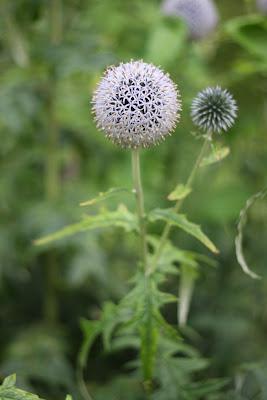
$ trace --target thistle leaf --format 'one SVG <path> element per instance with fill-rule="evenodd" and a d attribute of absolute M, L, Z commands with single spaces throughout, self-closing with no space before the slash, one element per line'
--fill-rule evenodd
<path fill-rule="evenodd" d="M 93 343 L 96 338 L 101 332 L 101 322 L 97 320 L 98 321 L 90 321 L 82 318 L 81 323 L 81 327 L 84 335 L 84 339 L 78 357 L 79 364 L 83 369 L 85 366 L 87 361 L 88 355 Z"/>
<path fill-rule="evenodd" d="M 153 222 L 158 220 L 162 220 L 174 226 L 178 227 L 197 239 L 203 244 L 211 251 L 214 253 L 218 253 L 219 251 L 209 238 L 203 233 L 200 226 L 193 223 L 189 221 L 185 215 L 176 213 L 171 209 L 154 209 L 149 213 L 148 218 Z"/>
<path fill-rule="evenodd" d="M 16 380 L 16 376 L 15 374 L 8 377 L 4 380 L 2 385 L 0 385 L 0 399 L 3 400 L 40 400 L 39 396 L 28 392 L 18 388 L 15 386 Z"/>
<path fill-rule="evenodd" d="M 130 212 L 124 205 L 120 205 L 116 211 L 111 211 L 103 210 L 98 214 L 91 216 L 85 216 L 82 221 L 65 227 L 51 234 L 39 239 L 35 240 L 34 243 L 36 245 L 42 245 L 50 243 L 60 239 L 62 239 L 84 231 L 100 228 L 106 228 L 112 226 L 124 228 L 127 232 L 128 231 L 138 230 L 138 226 L 137 221 L 135 215 Z"/>
<path fill-rule="evenodd" d="M 168 199 L 172 201 L 175 201 L 180 200 L 185 198 L 190 194 L 192 190 L 191 188 L 187 186 L 182 184 L 178 184 L 176 188 L 168 195 Z"/>
<path fill-rule="evenodd" d="M 91 206 L 98 203 L 108 199 L 122 193 L 132 193 L 131 191 L 125 188 L 110 188 L 108 191 L 104 192 L 100 192 L 97 197 L 94 198 L 87 201 L 83 202 L 80 203 L 80 206 Z"/>
<path fill-rule="evenodd" d="M 204 157 L 200 165 L 201 167 L 210 165 L 221 161 L 225 158 L 230 154 L 230 150 L 229 147 L 223 147 L 219 146 L 221 147 L 214 147 L 211 152 L 208 156 Z"/>

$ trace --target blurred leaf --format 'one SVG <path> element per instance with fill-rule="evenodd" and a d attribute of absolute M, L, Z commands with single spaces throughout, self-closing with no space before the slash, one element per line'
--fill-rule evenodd
<path fill-rule="evenodd" d="M 201 166 L 205 166 L 216 163 L 221 161 L 229 155 L 230 151 L 231 150 L 227 147 L 216 147 L 214 146 L 211 151 L 211 152 L 208 156 L 204 157 L 200 165 Z"/>
<path fill-rule="evenodd" d="M 180 200 L 185 198 L 191 193 L 192 189 L 187 186 L 182 184 L 178 184 L 176 188 L 168 195 L 168 199 L 172 201 L 175 201 Z"/>
<path fill-rule="evenodd" d="M 4 381 L 2 385 L 0 385 L 0 399 L 3 400 L 36 400 L 41 399 L 36 395 L 17 388 L 15 385 L 16 379 L 16 375 L 12 375 L 12 376 L 7 377 Z"/>
<path fill-rule="evenodd" d="M 16 371 L 19 377 L 26 387 L 31 389 L 31 380 L 36 379 L 51 386 L 63 387 L 69 391 L 73 389 L 74 382 L 74 378 L 72 374 L 72 369 L 65 354 L 66 350 L 66 346 L 62 335 L 63 331 L 54 327 L 53 333 L 44 325 L 33 325 L 16 335 L 12 342 L 6 347 L 4 360 L 1 364 L 1 369 L 3 373 L 8 374 L 13 371 Z"/>
<path fill-rule="evenodd" d="M 87 201 L 80 203 L 80 206 L 90 206 L 98 203 L 124 192 L 131 193 L 131 191 L 125 188 L 112 188 L 105 192 L 100 192 L 98 196 L 97 197 Z"/>
<path fill-rule="evenodd" d="M 78 359 L 79 359 L 79 365 L 83 368 L 85 367 L 90 349 L 95 339 L 101 332 L 101 321 L 90 321 L 82 318 L 81 322 L 81 326 L 84 336 Z"/>
<path fill-rule="evenodd" d="M 149 61 L 158 65 L 166 66 L 173 62 L 180 54 L 185 44 L 187 37 L 187 30 L 186 26 L 182 20 L 169 21 L 165 20 L 157 24 L 151 32 L 147 42 L 145 54 L 145 59 Z"/>
<path fill-rule="evenodd" d="M 247 201 L 245 207 L 241 210 L 239 218 L 238 227 L 238 235 L 237 235 L 235 240 L 236 254 L 237 259 L 244 273 L 245 273 L 254 279 L 260 279 L 260 276 L 253 272 L 249 267 L 244 256 L 243 249 L 243 232 L 246 224 L 247 216 L 249 210 L 254 204 L 258 199 L 260 199 L 264 198 L 267 194 L 267 189 L 265 189 L 250 197 Z"/>
<path fill-rule="evenodd" d="M 188 221 L 185 215 L 176 213 L 171 209 L 154 209 L 149 213 L 148 218 L 152 221 L 162 220 L 180 228 L 189 234 L 195 237 L 214 253 L 218 253 L 219 252 L 215 245 L 211 241 L 202 231 L 200 226 Z"/>
<path fill-rule="evenodd" d="M 229 21 L 225 26 L 225 28 L 229 35 L 240 45 L 245 48 L 249 52 L 266 60 L 267 58 L 266 46 L 267 38 L 267 20 L 265 16 L 261 15 L 250 15 L 246 16 L 238 17 Z"/>
<path fill-rule="evenodd" d="M 127 231 L 138 230 L 138 227 L 136 217 L 131 213 L 128 210 L 124 205 L 120 205 L 116 211 L 112 211 L 102 210 L 99 214 L 92 216 L 85 216 L 81 222 L 70 225 L 56 232 L 34 241 L 34 245 L 43 245 L 81 232 L 93 229 L 110 227 L 111 226 L 122 227 Z"/>

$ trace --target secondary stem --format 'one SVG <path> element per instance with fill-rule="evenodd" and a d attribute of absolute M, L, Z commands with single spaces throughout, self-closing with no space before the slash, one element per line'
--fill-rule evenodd
<path fill-rule="evenodd" d="M 191 187 L 192 184 L 194 180 L 198 169 L 207 149 L 210 140 L 211 134 L 207 134 L 207 135 L 195 163 L 186 183 L 186 187 Z M 159 260 L 163 250 L 167 242 L 167 240 L 171 231 L 172 227 L 171 223 L 166 223 L 165 227 L 162 234 L 159 244 L 159 245 L 154 256 L 153 262 L 151 268 L 150 266 L 150 271 L 152 271 L 156 266 Z M 182 199 L 177 201 L 174 210 L 177 214 L 184 203 L 184 199 Z"/>
<path fill-rule="evenodd" d="M 147 267 L 147 255 L 146 232 L 145 212 L 144 203 L 144 198 L 141 178 L 140 167 L 140 163 L 139 150 L 135 148 L 132 152 L 132 171 L 134 187 L 136 199 L 137 211 L 140 233 L 141 249 L 143 268 L 145 271 Z"/>
<path fill-rule="evenodd" d="M 51 77 L 49 82 L 47 107 L 48 123 L 48 139 L 47 148 L 46 171 L 46 179 L 45 186 L 47 202 L 53 203 L 58 200 L 60 193 L 60 175 L 58 158 L 59 128 L 55 115 L 55 92 L 56 80 L 54 76 L 54 71 L 51 71 Z M 47 320 L 52 323 L 56 322 L 58 315 L 58 307 L 56 289 L 58 276 L 57 271 L 57 264 L 56 255 L 53 251 L 48 254 L 46 267 L 46 290 L 44 302 L 44 315 Z M 62 0 L 50 0 L 50 43 L 55 46 L 59 45 L 62 39 L 63 23 Z"/>

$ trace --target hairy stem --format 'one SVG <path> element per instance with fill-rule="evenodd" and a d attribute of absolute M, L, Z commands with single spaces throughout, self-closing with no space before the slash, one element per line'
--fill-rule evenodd
<path fill-rule="evenodd" d="M 197 158 L 190 174 L 188 178 L 186 183 L 186 187 L 191 187 L 201 162 L 205 154 L 211 137 L 211 133 L 209 133 L 206 137 L 199 154 Z M 166 223 L 165 227 L 162 234 L 158 247 L 155 253 L 152 265 L 150 268 L 150 272 L 154 269 L 155 269 L 160 258 L 163 250 L 167 242 L 169 235 L 171 231 L 172 227 L 171 223 Z M 182 206 L 184 202 L 184 199 L 182 199 L 177 201 L 174 210 L 177 214 L 178 213 Z"/>
<path fill-rule="evenodd" d="M 134 188 L 136 199 L 137 212 L 139 224 L 140 234 L 140 242 L 142 259 L 142 263 L 144 271 L 146 270 L 147 266 L 147 255 L 146 232 L 146 227 L 144 202 L 144 198 L 141 178 L 140 167 L 140 163 L 139 150 L 135 148 L 132 152 L 132 171 Z"/>

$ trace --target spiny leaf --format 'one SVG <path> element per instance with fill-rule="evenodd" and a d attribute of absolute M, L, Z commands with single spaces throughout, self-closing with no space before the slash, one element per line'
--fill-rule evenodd
<path fill-rule="evenodd" d="M 187 186 L 182 184 L 178 184 L 176 188 L 168 195 L 168 199 L 172 201 L 175 201 L 180 200 L 185 198 L 190 194 L 192 190 L 191 188 Z"/>
<path fill-rule="evenodd" d="M 148 218 L 152 221 L 162 220 L 180 228 L 189 234 L 195 237 L 214 253 L 218 253 L 218 249 L 216 247 L 212 242 L 202 231 L 200 226 L 193 223 L 189 221 L 185 215 L 176 213 L 171 209 L 154 209 L 149 213 Z"/>
<path fill-rule="evenodd" d="M 211 152 L 208 156 L 204 157 L 200 165 L 201 167 L 204 166 L 210 165 L 221 161 L 229 155 L 230 151 L 229 147 L 214 147 Z"/>
<path fill-rule="evenodd" d="M 94 198 L 87 201 L 83 202 L 80 203 L 80 206 L 90 206 L 98 203 L 115 196 L 124 192 L 128 193 L 132 193 L 131 191 L 125 188 L 110 188 L 108 191 L 104 192 L 100 192 L 98 196 Z"/>
<path fill-rule="evenodd" d="M 10 387 L 15 386 L 16 382 L 16 374 L 13 374 L 5 378 L 2 384 L 2 385 L 6 387 Z"/>
<path fill-rule="evenodd" d="M 47 244 L 54 241 L 68 237 L 81 232 L 98 228 L 104 228 L 112 226 L 121 227 L 127 231 L 138 230 L 138 226 L 137 221 L 135 215 L 128 211 L 128 210 L 124 205 L 120 205 L 116 211 L 112 211 L 102 210 L 99 214 L 91 216 L 85 216 L 82 221 L 65 227 L 57 231 L 42 238 L 35 240 L 34 243 L 36 245 L 42 245 Z"/>
<path fill-rule="evenodd" d="M 101 322 L 97 320 L 98 321 L 90 321 L 82 318 L 81 322 L 81 326 L 84 336 L 83 342 L 80 350 L 78 359 L 79 361 L 79 365 L 83 368 L 85 367 L 87 360 L 89 352 L 93 343 L 96 338 L 101 332 Z"/>
<path fill-rule="evenodd" d="M 40 400 L 39 396 L 28 392 L 18 388 L 15 386 L 16 380 L 16 375 L 11 375 L 5 379 L 3 383 L 0 387 L 0 399 L 3 400 Z"/>

